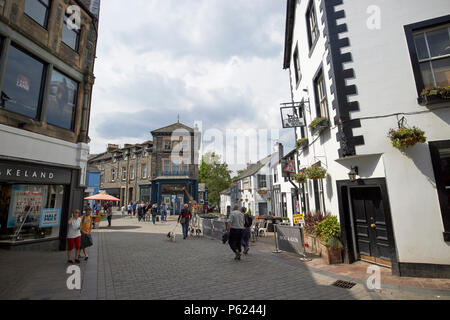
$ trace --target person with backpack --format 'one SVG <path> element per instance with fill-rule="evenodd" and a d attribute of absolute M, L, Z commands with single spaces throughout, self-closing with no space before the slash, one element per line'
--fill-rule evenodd
<path fill-rule="evenodd" d="M 248 213 L 246 213 L 247 210 L 244 206 L 241 210 L 241 211 L 244 215 L 244 228 L 242 238 L 242 245 L 244 249 L 243 252 L 245 255 L 248 254 L 249 248 L 249 241 L 251 232 L 251 228 L 253 220 L 252 216 Z"/>

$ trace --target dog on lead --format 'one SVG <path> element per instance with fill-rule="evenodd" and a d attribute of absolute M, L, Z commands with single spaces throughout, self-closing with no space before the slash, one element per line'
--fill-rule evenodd
<path fill-rule="evenodd" d="M 176 242 L 175 237 L 175 233 L 172 231 L 168 233 L 167 236 L 171 242 Z"/>

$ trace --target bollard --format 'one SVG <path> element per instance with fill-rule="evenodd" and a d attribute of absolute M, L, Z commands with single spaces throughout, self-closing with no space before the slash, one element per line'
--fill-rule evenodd
<path fill-rule="evenodd" d="M 276 249 L 271 253 L 280 253 L 284 251 L 280 250 L 279 251 L 278 244 L 278 228 L 276 224 L 272 225 L 274 226 L 275 236 L 275 245 Z"/>

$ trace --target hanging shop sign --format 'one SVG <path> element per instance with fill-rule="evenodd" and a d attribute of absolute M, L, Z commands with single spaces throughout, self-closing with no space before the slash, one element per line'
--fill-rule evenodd
<path fill-rule="evenodd" d="M 306 125 L 303 117 L 301 117 L 302 111 L 301 110 L 302 103 L 289 103 L 285 104 L 282 104 L 282 107 L 280 108 L 282 123 L 283 128 L 290 128 L 303 127 Z"/>

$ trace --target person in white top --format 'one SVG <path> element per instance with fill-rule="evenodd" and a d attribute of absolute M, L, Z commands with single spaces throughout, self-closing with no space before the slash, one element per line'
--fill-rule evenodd
<path fill-rule="evenodd" d="M 67 241 L 68 246 L 67 249 L 68 263 L 73 263 L 71 256 L 74 244 L 76 249 L 75 260 L 76 263 L 80 263 L 78 258 L 80 254 L 81 246 L 81 224 L 80 209 L 73 212 L 71 217 L 68 222 Z"/>

